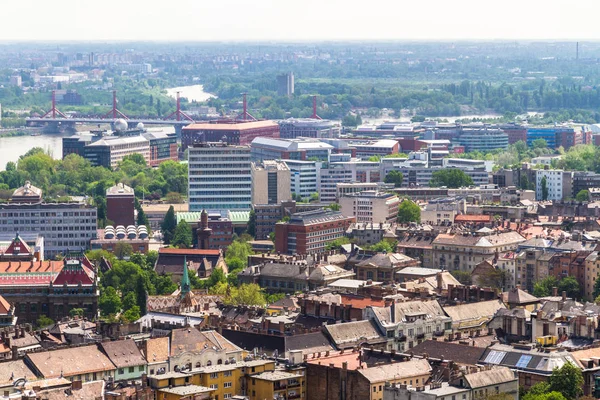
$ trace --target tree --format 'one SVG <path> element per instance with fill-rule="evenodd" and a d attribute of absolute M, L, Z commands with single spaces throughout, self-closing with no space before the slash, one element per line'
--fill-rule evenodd
<path fill-rule="evenodd" d="M 72 308 L 69 312 L 70 317 L 83 317 L 84 313 L 84 312 L 83 308 Z"/>
<path fill-rule="evenodd" d="M 165 202 L 169 204 L 180 204 L 184 202 L 183 196 L 178 192 L 169 192 L 165 197 Z"/>
<path fill-rule="evenodd" d="M 54 324 L 54 321 L 45 315 L 41 315 L 37 320 L 36 322 L 37 326 L 38 329 L 48 327 Z"/>
<path fill-rule="evenodd" d="M 398 212 L 397 221 L 401 223 L 407 223 L 412 222 L 421 223 L 421 210 L 419 206 L 414 202 L 408 199 L 405 199 L 400 203 Z"/>
<path fill-rule="evenodd" d="M 584 380 L 582 374 L 581 369 L 567 361 L 562 367 L 554 369 L 548 380 L 549 388 L 550 391 L 555 391 L 560 393 L 569 400 L 577 399 L 579 396 L 583 394 L 583 390 Z"/>
<path fill-rule="evenodd" d="M 547 180 L 547 176 L 543 176 L 541 181 L 541 185 L 542 199 L 544 201 L 548 200 L 549 192 Z"/>
<path fill-rule="evenodd" d="M 315 192 L 310 195 L 309 202 L 318 202 L 320 198 L 318 192 Z"/>
<path fill-rule="evenodd" d="M 576 200 L 580 202 L 585 202 L 589 201 L 590 197 L 589 191 L 587 190 L 581 190 L 577 193 L 576 198 Z"/>
<path fill-rule="evenodd" d="M 524 400 L 566 400 L 562 393 L 555 391 L 551 391 L 549 383 L 545 382 L 541 382 L 532 386 L 527 393 L 524 394 L 521 398 Z"/>
<path fill-rule="evenodd" d="M 393 170 L 389 172 L 388 173 L 384 178 L 384 182 L 390 184 L 394 184 L 394 187 L 398 188 L 402 186 L 403 179 L 403 175 L 401 171 L 395 170 Z"/>
<path fill-rule="evenodd" d="M 379 252 L 384 252 L 389 253 L 394 252 L 395 248 L 395 246 L 391 243 L 385 240 L 383 240 L 371 246 L 370 249 L 371 250 Z"/>
<path fill-rule="evenodd" d="M 253 237 L 257 236 L 256 235 L 256 214 L 254 210 L 255 209 L 252 209 L 249 214 L 249 219 L 246 232 Z"/>
<path fill-rule="evenodd" d="M 102 315 L 104 316 L 113 315 L 117 313 L 121 310 L 122 305 L 121 300 L 114 287 L 109 286 L 102 290 L 99 298 L 98 305 Z"/>
<path fill-rule="evenodd" d="M 133 249 L 132 245 L 124 241 L 119 241 L 115 246 L 114 252 L 115 256 L 120 260 L 124 260 L 123 259 L 128 257 L 133 253 Z"/>
<path fill-rule="evenodd" d="M 344 236 L 344 237 L 339 238 L 329 242 L 326 245 L 326 250 L 335 250 L 339 249 L 342 245 L 349 244 L 350 244 L 350 239 Z"/>
<path fill-rule="evenodd" d="M 226 282 L 226 277 L 222 269 L 220 268 L 215 268 L 217 269 L 213 270 L 210 276 L 207 281 L 207 286 L 210 287 L 216 286 L 218 283 L 222 282 Z"/>
<path fill-rule="evenodd" d="M 543 149 L 548 147 L 547 142 L 545 139 L 540 138 L 532 141 L 532 147 L 535 149 Z"/>
<path fill-rule="evenodd" d="M 579 284 L 575 277 L 572 276 L 568 276 L 561 279 L 558 286 L 559 291 L 562 293 L 563 291 L 566 292 L 567 296 L 574 299 L 577 299 L 581 297 L 581 292 Z"/>
<path fill-rule="evenodd" d="M 149 219 L 143 210 L 141 206 L 137 209 L 137 216 L 136 221 L 138 226 L 146 226 L 148 229 L 150 226 Z"/>
<path fill-rule="evenodd" d="M 134 322 L 141 318 L 141 311 L 139 306 L 136 305 L 131 308 L 123 313 L 121 317 L 122 321 L 126 323 L 129 323 Z"/>
<path fill-rule="evenodd" d="M 230 260 L 237 259 L 236 263 L 240 261 L 243 263 L 243 267 L 247 266 L 248 256 L 253 254 L 252 248 L 250 244 L 239 240 L 236 240 L 230 244 L 227 249 L 225 255 L 227 265 L 229 266 Z"/>
<path fill-rule="evenodd" d="M 327 206 L 324 208 L 328 208 L 333 211 L 340 211 L 341 207 L 340 208 L 340 204 L 336 203 L 332 203 Z"/>
<path fill-rule="evenodd" d="M 549 276 L 535 283 L 534 286 L 533 295 L 537 297 L 546 297 L 551 295 L 553 287 L 559 287 L 559 283 L 557 279 L 553 276 Z"/>
<path fill-rule="evenodd" d="M 466 186 L 472 186 L 473 182 L 472 178 L 463 171 L 459 169 L 453 168 L 443 169 L 432 172 L 432 178 L 429 184 L 433 187 L 437 187 L 444 186 L 450 188 L 458 188 Z"/>
<path fill-rule="evenodd" d="M 163 237 L 164 244 L 171 244 L 176 227 L 177 223 L 173 206 L 170 206 L 165 216 L 161 225 L 161 229 Z"/>
<path fill-rule="evenodd" d="M 181 248 L 192 248 L 193 236 L 192 230 L 189 224 L 186 221 L 182 220 L 177 224 L 171 243 L 171 245 Z"/>
<path fill-rule="evenodd" d="M 461 284 L 466 285 L 470 285 L 472 284 L 472 280 L 470 272 L 466 271 L 458 270 L 452 270 L 454 271 L 450 271 L 452 276 L 458 280 Z"/>

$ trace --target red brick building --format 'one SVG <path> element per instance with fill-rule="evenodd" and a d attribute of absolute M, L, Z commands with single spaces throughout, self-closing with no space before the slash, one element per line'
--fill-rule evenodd
<path fill-rule="evenodd" d="M 106 190 L 106 197 L 107 219 L 111 221 L 116 226 L 122 225 L 122 226 L 126 227 L 130 225 L 135 225 L 134 211 L 135 209 L 135 196 L 133 188 L 123 184 L 122 182 Z"/>
<path fill-rule="evenodd" d="M 512 124 L 507 125 L 501 125 L 500 128 L 508 137 L 508 143 L 513 144 L 519 141 L 523 141 L 523 142 L 527 143 L 527 128 L 523 126 Z"/>
<path fill-rule="evenodd" d="M 572 147 L 583 143 L 583 135 L 581 131 L 576 131 L 572 128 L 568 128 L 564 129 L 557 129 L 556 134 L 556 148 L 562 146 L 566 150 Z"/>
<path fill-rule="evenodd" d="M 304 254 L 319 253 L 324 251 L 327 244 L 344 236 L 346 231 L 350 225 L 355 222 L 355 217 L 344 217 L 341 212 L 321 209 L 309 211 L 293 214 L 289 221 L 277 223 L 275 227 L 275 250 L 282 253 L 297 254 Z"/>
<path fill-rule="evenodd" d="M 267 120 L 263 121 L 239 121 L 191 124 L 182 129 L 182 150 L 184 150 L 193 143 L 204 142 L 217 142 L 224 139 L 231 145 L 250 145 L 253 139 L 257 137 L 279 138 L 279 126 L 275 121 Z"/>

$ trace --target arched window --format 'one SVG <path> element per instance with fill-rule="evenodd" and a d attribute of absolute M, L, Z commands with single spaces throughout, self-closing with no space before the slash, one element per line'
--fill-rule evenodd
<path fill-rule="evenodd" d="M 196 368 L 200 368 L 201 367 L 201 363 L 199 362 L 197 362 L 195 366 Z"/>
<path fill-rule="evenodd" d="M 219 359 L 217 363 L 219 365 L 221 365 L 223 363 L 221 359 Z"/>
<path fill-rule="evenodd" d="M 209 360 L 206 365 L 209 366 L 213 365 L 212 364 L 212 361 Z"/>

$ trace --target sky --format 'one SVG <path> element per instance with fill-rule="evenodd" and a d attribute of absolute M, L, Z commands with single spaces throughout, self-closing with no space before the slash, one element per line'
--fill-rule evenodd
<path fill-rule="evenodd" d="M 600 40 L 600 29 L 595 28 L 595 19 L 600 11 L 600 0 L 373 0 L 186 0 L 159 1 L 155 0 L 3 0 L 0 9 L 0 41 L 209 41 L 274 41 L 367 40 L 470 40 L 533 39 Z"/>

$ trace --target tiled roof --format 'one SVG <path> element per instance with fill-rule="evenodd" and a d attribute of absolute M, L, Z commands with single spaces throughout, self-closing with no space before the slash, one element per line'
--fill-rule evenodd
<path fill-rule="evenodd" d="M 11 383 L 20 378 L 24 377 L 29 380 L 35 379 L 35 375 L 31 369 L 27 366 L 23 360 L 14 360 L 16 361 L 0 362 L 0 384 L 7 383 Z"/>
<path fill-rule="evenodd" d="M 145 356 L 148 363 L 163 362 L 167 361 L 169 356 L 169 337 L 162 337 L 156 338 L 148 339 L 145 344 Z"/>
<path fill-rule="evenodd" d="M 382 365 L 358 370 L 370 383 L 376 383 L 394 379 L 394 380 L 429 374 L 432 368 L 427 360 L 423 359 L 413 359 L 408 361 Z"/>
<path fill-rule="evenodd" d="M 483 371 L 465 375 L 464 378 L 467 382 L 469 386 L 473 389 L 495 385 L 510 382 L 516 380 L 515 374 L 508 368 L 504 367 L 497 367 L 486 371 Z"/>
<path fill-rule="evenodd" d="M 10 303 L 3 297 L 0 294 L 0 314 L 8 314 L 9 310 L 10 312 L 11 307 Z"/>
<path fill-rule="evenodd" d="M 109 342 L 104 342 L 100 344 L 101 347 L 109 358 L 117 368 L 123 368 L 142 365 L 146 365 L 146 361 L 133 340 L 129 339 L 127 340 L 120 340 Z"/>
<path fill-rule="evenodd" d="M 454 325 L 465 326 L 479 326 L 492 318 L 499 309 L 505 308 L 504 304 L 499 300 L 490 300 L 488 301 L 483 301 L 453 306 L 447 306 L 443 308 L 447 315 L 451 317 Z"/>
<path fill-rule="evenodd" d="M 110 371 L 115 369 L 113 363 L 98 349 L 96 345 L 89 345 L 91 346 L 76 347 L 36 353 L 28 353 L 26 356 L 32 366 L 45 378 L 53 378 L 61 376 L 70 376 L 96 372 Z"/>
<path fill-rule="evenodd" d="M 415 355 L 421 355 L 426 354 L 430 357 L 435 358 L 454 361 L 456 363 L 464 365 L 476 365 L 486 349 L 478 347 L 440 341 L 431 340 L 427 340 L 410 349 Z"/>
<path fill-rule="evenodd" d="M 330 325 L 323 327 L 339 350 L 355 346 L 361 343 L 373 344 L 374 343 L 385 342 L 387 339 L 380 333 L 371 320 L 360 321 L 343 323 Z"/>

